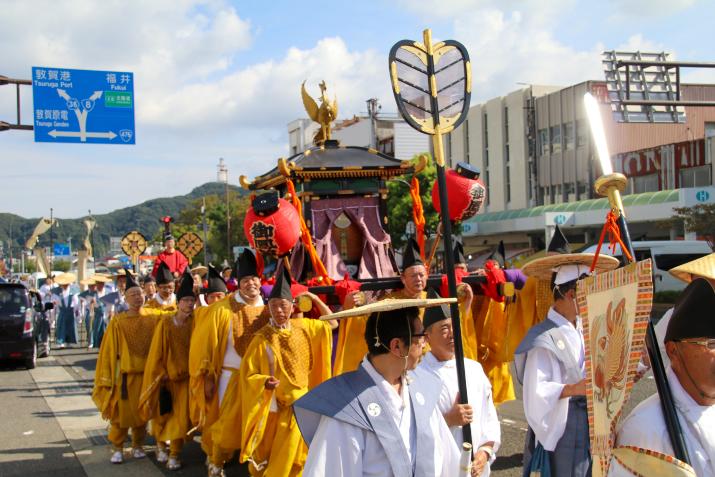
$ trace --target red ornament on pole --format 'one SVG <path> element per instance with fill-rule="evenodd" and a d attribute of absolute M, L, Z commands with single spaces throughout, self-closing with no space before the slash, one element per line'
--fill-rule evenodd
<path fill-rule="evenodd" d="M 463 221 L 472 217 L 481 209 L 486 197 L 486 190 L 482 182 L 478 179 L 480 173 L 478 169 L 468 164 L 459 162 L 455 170 L 448 169 L 445 176 L 447 187 L 447 191 L 449 207 L 449 212 L 448 216 L 451 222 Z M 435 183 L 432 190 L 432 196 L 434 207 L 438 213 L 442 213 L 437 184 Z"/>
<path fill-rule="evenodd" d="M 291 203 L 278 197 L 277 193 L 266 193 L 255 198 L 246 214 L 244 222 L 244 233 L 250 244 L 254 248 L 261 254 L 279 257 L 289 254 L 300 238 L 300 219 L 297 211 Z"/>

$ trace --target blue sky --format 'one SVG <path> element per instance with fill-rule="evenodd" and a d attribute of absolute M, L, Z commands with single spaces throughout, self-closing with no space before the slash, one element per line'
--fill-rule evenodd
<path fill-rule="evenodd" d="M 434 39 L 454 38 L 466 44 L 473 61 L 474 103 L 518 89 L 517 82 L 564 85 L 602 77 L 599 54 L 606 48 L 672 52 L 677 59 L 713 61 L 715 12 L 712 2 L 703 0 L 615 0 L 595 2 L 568 0 L 457 0 L 328 2 L 195 0 L 4 1 L 0 25 L 0 74 L 29 79 L 32 65 L 134 72 L 135 78 L 137 145 L 115 146 L 35 143 L 31 132 L 13 131 L 0 133 L 3 186 L 0 190 L 0 211 L 35 217 L 48 214 L 51 206 L 59 217 L 77 217 L 90 208 L 95 212 L 106 212 L 159 196 L 179 195 L 215 178 L 218 157 L 225 158 L 233 184 L 241 174 L 252 177 L 273 167 L 277 158 L 287 154 L 287 122 L 304 116 L 298 88 L 304 79 L 313 93 L 323 78 L 339 100 L 341 118 L 365 111 L 365 99 L 378 96 L 385 112 L 396 111 L 388 83 L 386 56 L 393 42 L 406 38 L 420 39 L 423 27 L 432 27 Z M 0 119 L 14 121 L 14 91 L 10 86 L 0 87 Z M 32 110 L 30 89 L 25 87 L 23 115 L 30 119 Z M 694 81 L 715 81 L 711 72 L 685 76 Z"/>

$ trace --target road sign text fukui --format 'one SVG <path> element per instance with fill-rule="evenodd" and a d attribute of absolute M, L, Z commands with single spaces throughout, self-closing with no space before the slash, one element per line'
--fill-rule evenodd
<path fill-rule="evenodd" d="M 32 67 L 34 129 L 36 142 L 92 143 L 99 144 L 135 144 L 134 101 L 134 73 L 124 72 L 82 70 L 47 67 Z"/>

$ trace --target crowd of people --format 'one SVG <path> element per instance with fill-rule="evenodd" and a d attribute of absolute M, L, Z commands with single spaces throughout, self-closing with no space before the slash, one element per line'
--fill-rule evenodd
<path fill-rule="evenodd" d="M 181 468 L 182 445 L 199 435 L 209 476 L 221 476 L 231 458 L 245 464 L 253 476 L 487 476 L 502 441 L 496 405 L 513 395 L 507 363 L 493 361 L 496 352 L 486 344 L 485 327 L 495 326 L 479 318 L 472 287 L 461 283 L 457 298 L 442 297 L 427 286 L 428 273 L 416 243 L 410 240 L 402 257 L 401 288 L 375 300 L 348 286 L 340 289 L 340 311 L 329 308 L 323 299 L 292 279 L 288 267 L 279 266 L 272 284 L 262 282 L 254 253 L 244 249 L 233 268 L 234 292 L 230 291 L 224 271 L 209 265 L 200 281 L 177 261 L 158 261 L 151 276 L 140 280 L 127 270 L 111 308 L 90 307 L 93 318 L 113 316 L 92 343 L 99 347 L 93 400 L 110 426 L 111 462 L 120 465 L 125 459 L 124 443 L 131 434 L 130 456 L 143 459 L 147 430 L 157 441 L 156 459 L 172 471 Z M 575 296 L 578 280 L 588 274 L 594 255 L 572 253 L 559 230 L 544 257 L 528 263 L 520 276 L 519 306 L 492 312 L 492 319 L 516 313 L 525 324 L 512 357 L 523 392 L 524 409 L 529 428 L 525 446 L 524 475 L 590 476 L 592 466 L 586 398 L 587 388 L 583 331 Z M 715 304 L 715 260 L 712 255 L 686 275 L 690 283 L 659 333 L 669 360 L 668 375 L 696 475 L 715 475 L 715 324 L 710 311 Z M 638 406 L 622 425 L 617 444 L 673 456 L 657 395 Z M 450 302 L 458 299 L 468 401 L 460 400 Z M 627 459 L 614 460 L 611 475 L 639 475 Z M 503 262 L 496 253 L 486 268 L 490 276 L 506 276 Z M 483 293 L 492 297 L 481 304 L 487 308 L 504 301 L 487 280 Z M 616 268 L 618 261 L 603 255 L 595 264 L 596 273 Z M 83 299 L 105 304 L 99 279 Z M 535 298 L 538 281 L 545 282 L 549 292 L 547 309 Z M 467 273 L 462 250 L 453 251 L 462 275 Z M 59 308 L 70 306 L 74 297 L 58 293 Z M 463 425 L 470 429 L 472 447 L 464 446 Z M 508 336 L 500 345 L 508 348 Z"/>

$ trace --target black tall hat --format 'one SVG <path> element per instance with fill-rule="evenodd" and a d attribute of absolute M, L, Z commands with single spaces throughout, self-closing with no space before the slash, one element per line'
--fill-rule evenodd
<path fill-rule="evenodd" d="M 696 338 L 715 338 L 715 316 L 712 311 L 715 307 L 715 291 L 712 285 L 705 278 L 698 278 L 690 283 L 679 297 L 668 325 L 664 341 L 675 341 Z"/>
<path fill-rule="evenodd" d="M 187 266 L 181 277 L 179 287 L 176 293 L 176 299 L 177 301 L 185 297 L 195 297 L 194 290 L 194 281 L 192 276 Z"/>
<path fill-rule="evenodd" d="M 219 292 L 224 292 L 224 293 L 228 291 L 226 284 L 220 273 L 216 268 L 209 264 L 208 267 L 208 285 L 204 292 L 208 294 Z"/>
<path fill-rule="evenodd" d="M 404 250 L 403 254 L 402 267 L 403 272 L 408 268 L 412 266 L 419 265 L 424 265 L 421 255 L 419 246 L 417 242 L 414 238 L 409 238 Z"/>
<path fill-rule="evenodd" d="M 163 285 L 174 281 L 174 277 L 166 263 L 162 261 L 157 269 L 156 280 L 157 285 Z"/>
<path fill-rule="evenodd" d="M 142 284 L 152 283 L 156 283 L 156 281 L 154 277 L 150 274 L 148 274 L 141 279 Z"/>
<path fill-rule="evenodd" d="M 139 283 L 135 280 L 133 274 L 130 269 L 126 268 L 124 276 L 125 276 L 125 291 L 128 290 L 133 287 L 140 287 Z"/>
<path fill-rule="evenodd" d="M 496 249 L 489 255 L 488 260 L 493 260 L 500 264 L 501 269 L 506 267 L 506 255 L 504 242 L 500 241 Z"/>
<path fill-rule="evenodd" d="M 451 318 L 450 308 L 448 304 L 442 304 L 442 305 L 425 308 L 423 319 L 423 325 L 425 329 L 437 322 Z M 429 289 L 427 295 L 427 299 L 436 299 L 441 298 L 433 289 Z"/>
<path fill-rule="evenodd" d="M 243 278 L 253 276 L 258 276 L 256 258 L 251 249 L 245 248 L 239 256 L 236 261 L 234 273 L 237 280 L 239 281 Z"/>
<path fill-rule="evenodd" d="M 455 242 L 453 253 L 455 265 L 460 264 L 466 264 L 467 262 L 464 252 L 464 248 L 462 242 Z"/>
<path fill-rule="evenodd" d="M 291 277 L 288 268 L 289 267 L 281 266 L 280 271 L 276 275 L 276 281 L 268 298 L 269 300 L 277 298 L 282 299 L 293 300 L 293 296 L 291 292 Z"/>
<path fill-rule="evenodd" d="M 551 254 L 555 253 L 560 254 L 567 254 L 571 253 L 571 249 L 568 241 L 562 231 L 558 225 L 556 224 L 554 234 L 549 243 L 547 249 L 547 254 Z"/>

